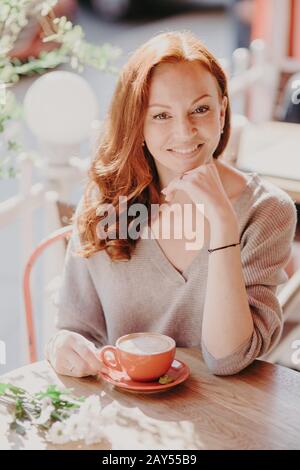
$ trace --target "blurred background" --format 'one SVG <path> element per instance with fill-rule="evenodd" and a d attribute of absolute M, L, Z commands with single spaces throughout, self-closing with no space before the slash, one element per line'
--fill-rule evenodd
<path fill-rule="evenodd" d="M 300 141 L 300 0 L 144 0 L 57 0 L 20 2 L 19 7 L 7 0 L 0 7 L 0 228 L 1 245 L 0 282 L 1 313 L 0 318 L 0 373 L 20 366 L 30 360 L 42 358 L 44 344 L 52 333 L 55 310 L 55 297 L 59 284 L 65 249 L 64 239 L 50 245 L 51 239 L 39 248 L 41 253 L 34 251 L 41 241 L 56 230 L 68 225 L 72 212 L 82 193 L 88 166 L 96 147 L 101 128 L 116 82 L 119 68 L 126 62 L 131 52 L 156 33 L 171 30 L 189 30 L 196 34 L 221 61 L 229 78 L 233 115 L 233 131 L 229 145 L 222 158 L 243 171 L 255 171 L 289 193 L 298 206 L 300 202 L 300 166 L 298 162 Z M 296 234 L 291 261 L 286 269 L 289 280 L 279 293 L 286 319 L 286 325 L 282 341 L 268 360 L 298 369 L 291 361 L 292 343 L 300 334 L 300 300 L 298 296 L 300 263 L 299 241 Z M 35 257 L 28 263 L 24 285 L 25 266 L 33 252 Z M 31 332 L 31 356 L 28 344 L 28 331 Z"/>

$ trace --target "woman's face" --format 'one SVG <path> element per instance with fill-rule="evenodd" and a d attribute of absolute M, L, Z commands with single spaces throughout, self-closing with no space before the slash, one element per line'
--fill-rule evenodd
<path fill-rule="evenodd" d="M 218 145 L 221 131 L 224 125 L 227 97 L 221 98 L 217 81 L 213 76 L 202 64 L 194 62 L 180 62 L 160 64 L 155 69 L 151 81 L 149 99 L 144 125 L 144 138 L 147 146 L 155 161 L 158 172 L 180 174 L 199 166 L 211 160 L 214 152 Z"/>

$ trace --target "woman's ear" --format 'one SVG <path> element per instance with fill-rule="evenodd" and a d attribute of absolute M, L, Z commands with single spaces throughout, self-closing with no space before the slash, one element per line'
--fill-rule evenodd
<path fill-rule="evenodd" d="M 224 127 L 227 106 L 228 104 L 228 100 L 226 96 L 225 95 L 222 99 L 221 103 L 220 120 L 221 129 L 225 128 Z"/>

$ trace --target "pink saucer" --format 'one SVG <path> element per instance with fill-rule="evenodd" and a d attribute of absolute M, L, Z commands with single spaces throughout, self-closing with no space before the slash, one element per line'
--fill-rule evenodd
<path fill-rule="evenodd" d="M 104 380 L 114 385 L 119 388 L 126 389 L 126 391 L 129 391 L 137 393 L 153 393 L 160 392 L 164 390 L 172 388 L 186 380 L 190 374 L 190 370 L 188 366 L 184 363 L 178 359 L 174 359 L 172 364 L 170 368 L 166 374 L 174 379 L 172 382 L 165 384 L 160 384 L 159 381 L 149 382 L 138 382 L 134 381 L 128 376 L 126 372 L 120 372 L 110 369 L 106 368 L 99 373 L 100 377 Z"/>

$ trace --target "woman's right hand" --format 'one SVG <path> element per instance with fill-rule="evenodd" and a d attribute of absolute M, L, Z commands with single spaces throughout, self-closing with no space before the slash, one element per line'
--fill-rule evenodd
<path fill-rule="evenodd" d="M 52 338 L 50 340 L 46 348 L 46 356 L 49 361 L 57 373 L 75 377 L 83 377 L 91 375 L 96 375 L 102 369 L 103 365 L 99 358 L 99 353 L 94 344 L 78 333 L 66 330 L 61 330 Z"/>

